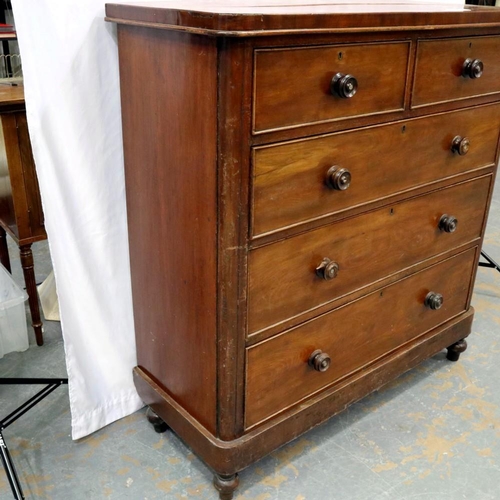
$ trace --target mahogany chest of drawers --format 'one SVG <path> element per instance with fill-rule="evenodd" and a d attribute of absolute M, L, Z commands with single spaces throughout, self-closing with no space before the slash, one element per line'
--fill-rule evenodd
<path fill-rule="evenodd" d="M 223 498 L 231 498 L 241 470 L 446 347 L 453 362 L 465 349 L 473 315 L 470 301 L 497 163 L 500 123 L 500 10 L 474 7 L 302 4 L 249 7 L 239 3 L 156 2 L 138 5 L 107 4 L 107 19 L 118 24 L 126 189 L 138 364 L 133 376 L 158 432 L 170 427 L 216 472 L 214 483 Z"/>

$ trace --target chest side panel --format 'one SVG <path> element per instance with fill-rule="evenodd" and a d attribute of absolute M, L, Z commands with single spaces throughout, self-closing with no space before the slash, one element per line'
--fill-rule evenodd
<path fill-rule="evenodd" d="M 216 166 L 217 51 L 214 39 L 188 34 L 143 28 L 120 26 L 119 35 L 121 89 L 124 147 L 132 285 L 138 357 L 138 365 L 152 376 L 173 398 L 210 431 L 215 433 L 216 397 L 216 228 L 217 221 Z"/>

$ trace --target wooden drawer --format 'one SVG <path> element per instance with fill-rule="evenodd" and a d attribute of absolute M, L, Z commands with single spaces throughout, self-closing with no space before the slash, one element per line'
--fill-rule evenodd
<path fill-rule="evenodd" d="M 500 125 L 500 104 L 452 112 L 380 126 L 256 148 L 253 153 L 253 216 L 252 233 L 256 236 L 387 197 L 403 191 L 421 186 L 474 169 L 495 164 Z M 339 190 L 326 186 L 327 173 L 332 166 L 347 169 L 351 175 L 351 184 L 347 190 Z M 465 156 L 452 152 L 451 145 L 456 136 L 467 137 L 471 143 L 469 151 Z"/>
<path fill-rule="evenodd" d="M 412 96 L 412 108 L 416 107 L 491 94 L 500 92 L 500 61 L 499 54 L 500 36 L 487 36 L 481 37 L 457 38 L 442 40 L 419 41 L 418 46 L 415 78 Z M 484 71 L 480 78 L 471 78 L 462 76 L 462 68 L 466 59 L 483 61 Z"/>
<path fill-rule="evenodd" d="M 459 184 L 348 219 L 278 242 L 251 251 L 249 257 L 248 331 L 250 335 L 325 304 L 431 257 L 472 241 L 481 236 L 492 176 L 488 175 L 477 179 Z M 315 271 L 325 257 L 338 263 L 340 269 L 336 278 L 327 281 L 317 276 Z M 439 220 L 445 214 L 455 216 L 459 222 L 455 232 L 447 233 L 438 228 Z"/>
<path fill-rule="evenodd" d="M 246 424 L 247 428 L 292 405 L 387 354 L 466 310 L 475 259 L 476 247 L 441 263 L 368 295 L 358 300 L 247 349 L 246 412 Z M 307 364 L 310 354 L 319 349 L 331 357 L 331 366 L 324 372 L 318 372 Z M 423 304 L 429 291 L 441 294 L 444 300 L 441 309 L 433 310 Z"/>
<path fill-rule="evenodd" d="M 286 49 L 264 49 L 255 51 L 254 84 L 254 122 L 253 127 L 255 132 L 293 127 L 301 125 L 342 119 L 350 117 L 382 113 L 403 109 L 410 42 L 326 46 Z M 332 79 L 337 73 L 352 74 L 358 81 L 358 92 L 351 98 L 341 98 L 331 93 L 330 86 Z"/>

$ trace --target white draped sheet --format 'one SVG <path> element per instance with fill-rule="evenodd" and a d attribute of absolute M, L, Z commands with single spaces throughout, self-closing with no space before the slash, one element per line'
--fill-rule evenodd
<path fill-rule="evenodd" d="M 73 439 L 78 439 L 138 409 L 143 405 L 134 388 L 132 374 L 136 359 L 131 293 L 123 166 L 117 46 L 115 26 L 104 21 L 104 0 L 12 0 L 24 74 L 27 115 L 58 291 L 68 374 Z"/>

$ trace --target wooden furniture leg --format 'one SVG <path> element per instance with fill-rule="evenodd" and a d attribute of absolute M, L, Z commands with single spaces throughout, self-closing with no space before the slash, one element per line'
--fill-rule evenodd
<path fill-rule="evenodd" d="M 31 244 L 20 246 L 20 255 L 28 297 L 32 321 L 32 325 L 35 332 L 37 345 L 43 345 L 43 341 L 42 324 L 40 316 L 40 310 L 34 270 L 34 265 L 33 256 L 31 248 Z"/>
<path fill-rule="evenodd" d="M 214 478 L 213 483 L 215 487 L 219 493 L 220 500 L 232 500 L 233 496 L 235 490 L 239 484 L 239 479 L 238 474 L 228 475 L 230 476 L 214 474 Z"/>
<path fill-rule="evenodd" d="M 467 348 L 467 344 L 466 340 L 463 339 L 453 344 L 447 348 L 447 359 L 454 362 L 458 361 L 461 353 L 463 353 Z"/>
<path fill-rule="evenodd" d="M 158 433 L 162 433 L 166 432 L 169 428 L 167 424 L 150 408 L 148 408 L 147 411 L 146 415 L 148 422 L 152 424 L 154 428 L 154 430 Z"/>
<path fill-rule="evenodd" d="M 0 262 L 11 274 L 11 268 L 9 255 L 7 243 L 7 238 L 6 231 L 0 226 Z"/>

